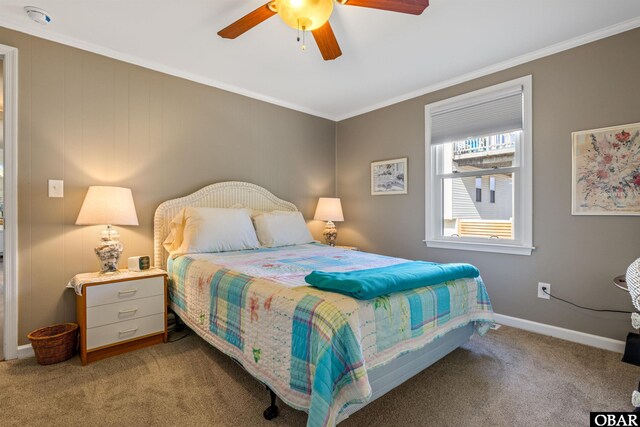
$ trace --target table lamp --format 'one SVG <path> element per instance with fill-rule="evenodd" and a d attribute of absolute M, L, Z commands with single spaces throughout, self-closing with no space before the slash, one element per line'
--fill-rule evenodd
<path fill-rule="evenodd" d="M 85 198 L 76 222 L 77 225 L 106 225 L 106 229 L 101 232 L 101 240 L 95 250 L 101 265 L 100 274 L 117 272 L 119 259 L 123 251 L 123 245 L 119 240 L 119 235 L 112 225 L 139 225 L 131 190 L 127 188 L 107 186 L 90 186 Z"/>
<path fill-rule="evenodd" d="M 344 221 L 343 213 L 342 210 L 340 198 L 320 198 L 317 207 L 314 217 L 315 220 L 320 220 L 327 221 L 323 234 L 324 237 L 327 244 L 331 246 L 335 246 L 337 237 L 337 230 L 333 221 Z"/>

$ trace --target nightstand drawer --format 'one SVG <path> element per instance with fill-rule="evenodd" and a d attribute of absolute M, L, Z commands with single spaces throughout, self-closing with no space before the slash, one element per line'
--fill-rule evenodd
<path fill-rule="evenodd" d="M 88 307 L 148 297 L 151 296 L 164 294 L 164 276 L 153 277 L 103 284 L 96 286 L 86 286 L 86 303 Z"/>
<path fill-rule="evenodd" d="M 164 313 L 160 313 L 145 317 L 87 329 L 86 335 L 86 342 L 87 350 L 93 349 L 151 334 L 164 332 L 165 328 L 165 317 Z"/>
<path fill-rule="evenodd" d="M 165 301 L 164 294 L 150 297 L 126 301 L 117 303 L 100 305 L 87 308 L 86 319 L 86 328 L 92 328 L 100 326 L 139 318 L 149 316 L 153 314 L 164 313 L 165 307 Z"/>

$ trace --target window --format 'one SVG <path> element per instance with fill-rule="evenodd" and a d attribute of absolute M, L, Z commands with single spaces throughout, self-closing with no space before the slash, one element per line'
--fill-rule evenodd
<path fill-rule="evenodd" d="M 522 78 L 431 104 L 426 106 L 426 211 L 426 244 L 430 247 L 530 255 L 532 250 L 531 83 L 531 75 Z M 489 197 L 483 201 L 483 189 Z"/>

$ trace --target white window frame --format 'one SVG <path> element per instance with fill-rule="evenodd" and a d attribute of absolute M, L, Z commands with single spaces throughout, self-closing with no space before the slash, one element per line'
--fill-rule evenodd
<path fill-rule="evenodd" d="M 528 75 L 520 78 L 437 102 L 425 105 L 425 186 L 427 193 L 425 199 L 425 242 L 427 247 L 523 255 L 530 255 L 533 249 L 532 220 L 533 202 L 532 179 L 532 76 Z M 431 146 L 431 125 L 432 113 L 447 108 L 458 107 L 471 104 L 480 97 L 489 97 L 493 94 L 519 85 L 523 89 L 523 127 L 519 145 L 517 163 L 518 161 L 517 173 L 514 180 L 514 239 L 502 243 L 484 238 L 444 236 L 442 230 L 444 205 L 441 177 L 436 177 L 438 170 L 438 156 L 434 154 L 437 146 Z"/>

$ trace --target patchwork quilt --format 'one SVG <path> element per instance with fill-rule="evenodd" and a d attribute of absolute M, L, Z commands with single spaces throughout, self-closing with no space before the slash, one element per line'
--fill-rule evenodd
<path fill-rule="evenodd" d="M 372 396 L 367 372 L 394 359 L 405 352 L 418 349 L 456 328 L 473 323 L 477 333 L 484 334 L 494 320 L 491 306 L 482 278 L 461 279 L 366 300 L 357 300 L 345 295 L 322 291 L 307 285 L 303 278 L 313 270 L 332 271 L 349 271 L 387 266 L 402 263 L 407 260 L 314 244 L 287 247 L 221 253 L 191 254 L 168 260 L 169 294 L 172 308 L 190 327 L 211 344 L 242 363 L 247 371 L 266 384 L 289 406 L 309 412 L 307 427 L 333 426 L 340 411 L 349 404 L 364 402 Z"/>

